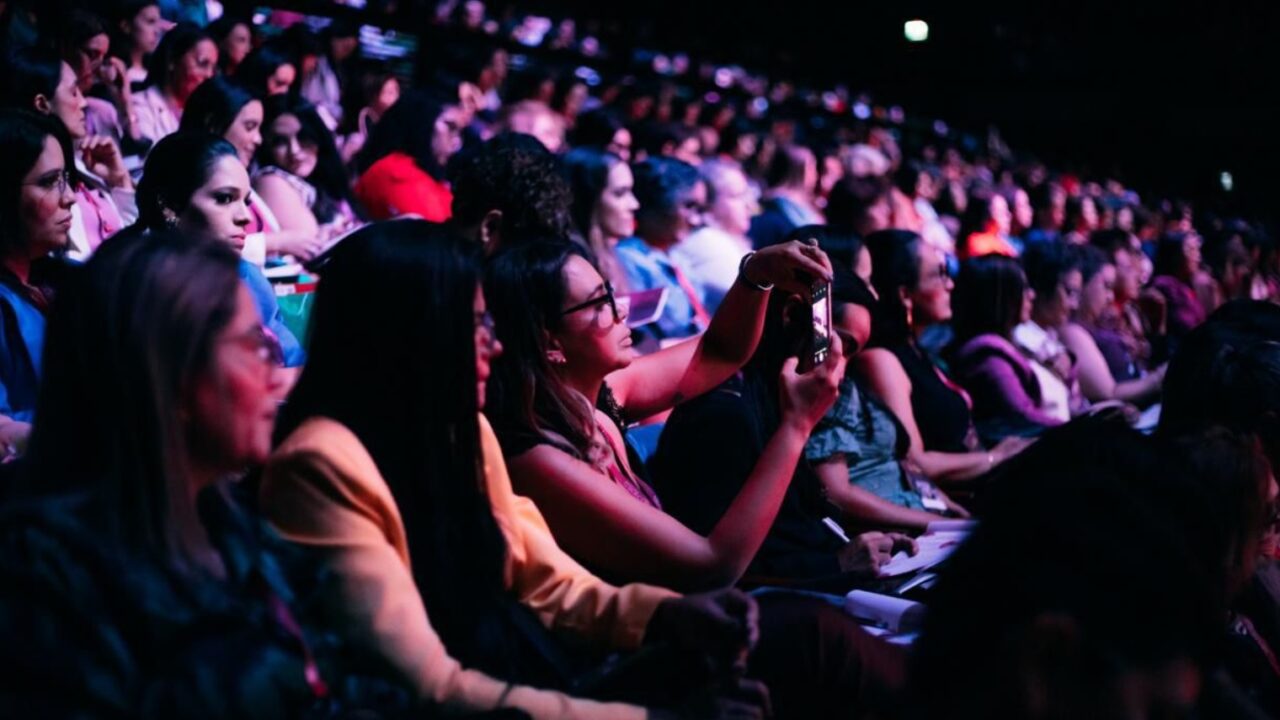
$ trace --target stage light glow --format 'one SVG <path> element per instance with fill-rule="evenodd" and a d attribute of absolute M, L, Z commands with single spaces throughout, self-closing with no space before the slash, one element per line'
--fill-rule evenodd
<path fill-rule="evenodd" d="M 927 40 L 929 35 L 929 24 L 923 20 L 916 19 L 905 22 L 903 28 L 904 35 L 907 40 L 911 42 L 923 42 Z"/>

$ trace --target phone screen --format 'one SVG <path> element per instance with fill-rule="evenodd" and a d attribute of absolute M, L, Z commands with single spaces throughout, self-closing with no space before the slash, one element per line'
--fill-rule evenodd
<path fill-rule="evenodd" d="M 824 283 L 814 287 L 812 295 L 812 363 L 815 367 L 825 361 L 831 345 L 831 320 L 830 283 Z"/>

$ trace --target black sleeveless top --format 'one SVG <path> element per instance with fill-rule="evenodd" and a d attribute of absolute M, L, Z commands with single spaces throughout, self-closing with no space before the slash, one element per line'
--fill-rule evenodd
<path fill-rule="evenodd" d="M 912 385 L 911 401 L 912 409 L 925 449 L 933 451 L 959 453 L 979 449 L 973 431 L 971 411 L 965 398 L 941 378 L 934 362 L 913 344 L 906 342 L 886 348 L 898 358 Z"/>

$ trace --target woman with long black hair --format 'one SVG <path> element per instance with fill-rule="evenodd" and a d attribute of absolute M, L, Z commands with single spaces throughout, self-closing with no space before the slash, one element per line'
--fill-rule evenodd
<path fill-rule="evenodd" d="M 283 415 L 278 435 L 284 439 L 266 470 L 260 494 L 261 508 L 286 538 L 321 551 L 335 581 L 325 603 L 352 643 L 391 668 L 422 695 L 454 708 L 484 709 L 510 705 L 538 717 L 640 717 L 640 707 L 591 702 L 531 686 L 569 690 L 582 659 L 549 634 L 545 626 L 576 636 L 597 648 L 632 649 L 665 637 L 685 645 L 696 642 L 720 659 L 744 650 L 754 630 L 754 604 L 736 592 L 681 599 L 668 591 L 646 585 L 607 586 L 560 552 L 533 503 L 513 494 L 498 444 L 482 413 L 490 361 L 501 353 L 480 287 L 480 247 L 442 226 L 413 219 L 371 225 L 345 240 L 325 269 L 314 309 L 310 360 Z"/>

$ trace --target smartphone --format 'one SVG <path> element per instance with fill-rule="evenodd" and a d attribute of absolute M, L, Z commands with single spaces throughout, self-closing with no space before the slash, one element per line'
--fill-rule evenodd
<path fill-rule="evenodd" d="M 831 284 L 823 282 L 815 285 L 812 290 L 812 302 L 811 309 L 812 317 L 811 360 L 811 367 L 817 367 L 826 361 L 831 348 L 832 312 L 830 296 L 831 292 Z"/>

